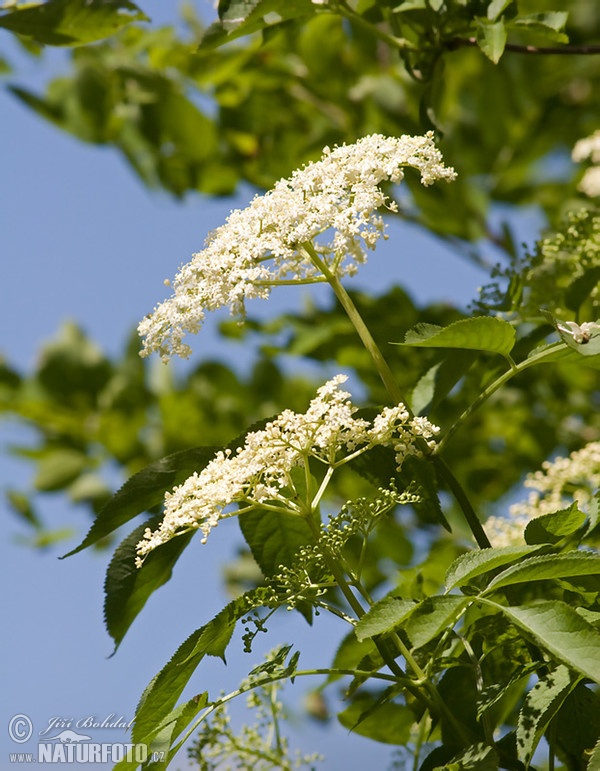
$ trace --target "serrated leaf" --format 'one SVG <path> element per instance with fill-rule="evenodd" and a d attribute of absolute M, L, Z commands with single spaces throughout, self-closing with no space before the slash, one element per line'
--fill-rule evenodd
<path fill-rule="evenodd" d="M 511 607 L 498 604 L 482 598 L 484 603 L 502 612 L 543 650 L 557 661 L 600 684 L 600 632 L 584 620 L 574 609 L 560 601 L 541 602 L 533 605 Z"/>
<path fill-rule="evenodd" d="M 208 701 L 208 693 L 204 692 L 195 696 L 185 703 L 176 707 L 162 722 L 148 749 L 150 757 L 164 758 L 151 764 L 152 771 L 165 771 L 176 754 L 192 732 L 193 726 L 175 746 L 174 743 L 182 732 L 207 705 Z"/>
<path fill-rule="evenodd" d="M 148 17 L 133 3 L 126 0 L 50 0 L 44 3 L 8 11 L 0 16 L 0 26 L 14 33 L 31 38 L 41 44 L 57 46 L 75 46 L 82 45 L 111 36 L 133 21 L 149 21 Z"/>
<path fill-rule="evenodd" d="M 577 679 L 573 678 L 568 668 L 564 666 L 560 666 L 541 678 L 527 694 L 519 714 L 516 732 L 518 755 L 519 759 L 528 767 L 536 748 L 552 718 L 556 715 L 568 695 L 577 686 Z"/>
<path fill-rule="evenodd" d="M 139 514 L 152 509 L 162 503 L 166 491 L 181 483 L 195 471 L 201 470 L 212 460 L 219 447 L 200 447 L 174 453 L 153 463 L 130 478 L 100 511 L 90 530 L 80 545 L 63 556 L 68 557 L 90 546 Z"/>
<path fill-rule="evenodd" d="M 539 547 L 533 546 L 509 546 L 505 547 L 481 549 L 460 555 L 448 568 L 445 578 L 445 584 L 448 591 L 458 586 L 463 586 L 469 583 L 472 579 L 510 563 L 518 561 L 523 557 L 537 551 Z"/>
<path fill-rule="evenodd" d="M 158 547 L 148 554 L 141 568 L 135 568 L 136 545 L 142 540 L 146 527 L 156 528 L 160 521 L 158 517 L 139 526 L 118 546 L 108 567 L 105 582 L 105 593 L 104 616 L 107 630 L 115 642 L 115 652 L 130 626 L 144 606 L 151 594 L 171 578 L 173 568 L 194 533 L 188 533 L 173 539 Z"/>
<path fill-rule="evenodd" d="M 416 603 L 411 600 L 406 600 L 389 594 L 374 604 L 358 622 L 354 630 L 357 640 L 360 642 L 391 631 L 404 621 L 416 607 Z"/>
<path fill-rule="evenodd" d="M 445 328 L 430 324 L 418 324 L 406 333 L 404 343 L 391 343 L 398 345 L 407 345 L 419 347 L 448 348 L 455 348 L 471 350 L 478 350 L 507 355 L 512 350 L 515 340 L 515 330 L 509 323 L 501 319 L 493 317 L 477 317 L 456 321 Z"/>
<path fill-rule="evenodd" d="M 241 37 L 273 27 L 287 21 L 314 15 L 317 11 L 317 7 L 309 0 L 259 0 L 233 0 L 227 4 L 224 12 L 219 11 L 220 21 L 210 26 L 206 31 L 201 40 L 201 49 L 213 48 Z"/>
<path fill-rule="evenodd" d="M 486 594 L 499 588 L 519 583 L 541 580 L 564 578 L 572 576 L 593 575 L 600 575 L 600 555 L 587 552 L 572 551 L 566 553 L 535 556 L 526 559 L 516 565 L 510 567 L 501 573 L 492 580 L 485 591 Z"/>
<path fill-rule="evenodd" d="M 171 659 L 146 688 L 137 707 L 132 734 L 132 742 L 150 744 L 162 722 L 169 715 L 190 678 L 205 655 L 209 655 L 223 657 L 236 623 L 253 607 L 260 603 L 260 599 L 264 594 L 264 589 L 259 588 L 236 598 L 209 622 L 197 630 L 180 646 Z"/>
<path fill-rule="evenodd" d="M 567 509 L 539 516 L 528 522 L 524 532 L 525 541 L 529 544 L 554 544 L 566 537 L 575 533 L 583 526 L 586 520 L 586 514 L 580 511 L 576 503 Z"/>
<path fill-rule="evenodd" d="M 408 636 L 414 648 L 418 648 L 428 643 L 444 631 L 454 626 L 457 616 L 470 599 L 461 596 L 447 595 L 430 597 L 422 601 L 413 611 L 402 626 Z"/>
<path fill-rule="evenodd" d="M 162 771 L 166 769 L 184 742 L 189 738 L 187 733 L 177 745 L 172 745 L 179 735 L 208 703 L 208 692 L 204 692 L 193 697 L 183 704 L 176 706 L 156 727 L 153 735 L 146 744 L 148 755 L 152 757 L 161 757 L 162 761 L 153 761 L 149 767 L 154 771 Z M 126 755 L 120 762 L 115 765 L 113 771 L 134 771 L 141 766 L 136 760 L 128 760 Z"/>
<path fill-rule="evenodd" d="M 477 44 L 483 52 L 494 64 L 498 63 L 504 51 L 507 40 L 507 32 L 503 21 L 488 22 L 488 20 L 476 19 L 476 34 Z"/>
<path fill-rule="evenodd" d="M 594 748 L 589 758 L 588 765 L 588 769 L 600 768 L 600 738 Z"/>

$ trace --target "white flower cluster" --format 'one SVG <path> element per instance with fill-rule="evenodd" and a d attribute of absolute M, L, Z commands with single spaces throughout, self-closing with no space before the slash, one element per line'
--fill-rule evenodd
<path fill-rule="evenodd" d="M 196 472 L 183 483 L 165 496 L 165 514 L 159 528 L 153 532 L 148 528 L 137 548 L 138 557 L 136 563 L 139 567 L 149 552 L 174 537 L 195 529 L 201 530 L 205 542 L 211 530 L 222 519 L 239 513 L 240 509 L 228 509 L 234 504 L 241 504 L 243 511 L 262 504 L 290 513 L 302 513 L 301 504 L 293 499 L 294 484 L 291 474 L 293 468 L 306 466 L 309 458 L 314 458 L 333 470 L 376 445 L 392 447 L 396 454 L 396 463 L 399 469 L 406 455 L 420 453 L 419 447 L 424 442 L 433 451 L 435 444 L 433 438 L 439 429 L 421 417 L 411 419 L 404 405 L 384 409 L 372 423 L 354 416 L 357 410 L 350 400 L 350 394 L 338 387 L 348 379 L 343 375 L 338 375 L 319 388 L 306 413 L 300 414 L 286 410 L 262 430 L 250 433 L 246 437 L 244 446 L 233 452 L 229 450 L 218 452 L 215 457 L 200 473 Z"/>
<path fill-rule="evenodd" d="M 589 159 L 593 165 L 586 170 L 578 186 L 579 190 L 589 197 L 596 197 L 600 196 L 600 130 L 598 130 L 589 137 L 579 140 L 575 145 L 572 151 L 572 159 L 576 162 L 581 162 Z"/>
<path fill-rule="evenodd" d="M 268 298 L 272 286 L 281 283 L 309 283 L 326 280 L 306 252 L 305 246 L 311 244 L 331 273 L 339 277 L 353 274 L 366 258 L 366 249 L 373 249 L 384 232 L 383 220 L 376 212 L 384 206 L 395 208 L 378 185 L 384 182 L 399 183 L 403 178 L 403 166 L 418 168 L 423 185 L 429 185 L 438 180 L 452 181 L 455 177 L 453 169 L 445 167 L 430 132 L 424 136 L 404 136 L 393 138 L 377 135 L 366 136 L 353 144 L 324 150 L 322 159 L 294 172 L 289 179 L 282 179 L 265 195 L 255 197 L 246 209 L 233 211 L 224 225 L 209 235 L 204 249 L 180 269 L 173 283 L 174 293 L 139 324 L 138 331 L 144 339 L 143 356 L 157 351 L 165 361 L 175 354 L 184 358 L 190 355 L 190 347 L 183 342 L 184 334 L 198 332 L 207 312 L 228 306 L 232 314 L 243 316 L 246 299 Z M 322 244 L 313 240 L 327 232 L 332 237 Z"/>
<path fill-rule="evenodd" d="M 486 531 L 494 547 L 524 544 L 523 532 L 528 523 L 534 518 L 566 508 L 575 501 L 584 511 L 600 485 L 600 442 L 593 442 L 572 453 L 568 458 L 558 457 L 551 462 L 545 462 L 541 470 L 529 475 L 524 482 L 525 486 L 533 490 L 526 500 L 513 505 L 509 510 L 509 517 L 489 517 L 486 523 Z"/>

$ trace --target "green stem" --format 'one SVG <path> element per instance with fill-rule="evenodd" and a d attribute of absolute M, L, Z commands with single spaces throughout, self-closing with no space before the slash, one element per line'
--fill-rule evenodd
<path fill-rule="evenodd" d="M 357 13 L 344 2 L 340 2 L 338 6 L 340 14 L 367 30 L 376 37 L 385 42 L 391 47 L 403 51 L 408 50 L 413 52 L 418 50 L 410 41 L 404 38 L 400 38 L 390 34 L 381 28 L 368 22 L 364 17 Z"/>
<path fill-rule="evenodd" d="M 377 345 L 354 303 L 337 276 L 332 273 L 316 251 L 311 243 L 305 243 L 303 247 L 307 256 L 323 274 L 332 287 L 339 301 L 372 359 L 378 373 L 391 399 L 394 404 L 404 403 L 400 388 L 386 360 Z M 465 491 L 450 469 L 439 456 L 435 455 L 433 460 L 442 477 L 446 482 L 460 507 L 476 541 L 481 548 L 485 548 L 491 545 Z M 420 447 L 427 455 L 430 451 L 423 440 Z M 414 417 L 412 411 L 407 407 L 410 417 Z"/>
<path fill-rule="evenodd" d="M 546 358 L 550 358 L 557 350 L 566 347 L 564 343 L 560 342 L 547 347 L 543 351 L 538 354 L 531 356 L 519 364 L 512 362 L 511 367 L 488 386 L 484 390 L 463 412 L 452 426 L 448 429 L 438 445 L 438 451 L 441 451 L 451 438 L 469 417 L 474 412 L 501 387 L 515 376 L 521 372 L 536 364 L 543 363 Z"/>

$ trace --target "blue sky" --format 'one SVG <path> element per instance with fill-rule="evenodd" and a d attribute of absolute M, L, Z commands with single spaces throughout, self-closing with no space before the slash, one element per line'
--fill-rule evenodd
<path fill-rule="evenodd" d="M 117 154 L 108 149 L 84 145 L 41 121 L 0 89 L 1 136 L 0 235 L 3 280 L 0 284 L 0 353 L 22 370 L 32 366 L 41 342 L 52 337 L 63 320 L 74 319 L 111 355 L 120 351 L 131 328 L 165 295 L 164 279 L 201 247 L 207 231 L 221 224 L 232 206 L 244 205 L 252 193 L 248 189 L 236 200 L 211 201 L 192 196 L 182 203 L 144 189 Z M 9 740 L 5 727 L 1 728 L 0 767 L 9 768 L 7 753 L 35 751 L 37 736 L 52 718 L 132 718 L 141 691 L 179 644 L 196 628 L 214 615 L 228 600 L 221 587 L 220 571 L 240 539 L 234 523 L 219 528 L 204 548 L 196 540 L 179 563 L 173 581 L 157 593 L 131 629 L 115 657 L 102 621 L 102 587 L 108 554 L 84 553 L 60 562 L 57 557 L 80 540 L 88 523 L 61 498 L 46 496 L 38 502 L 46 521 L 80 527 L 70 545 L 40 553 L 18 544 L 21 528 L 0 498 L 4 527 L 1 556 L 5 583 L 2 726 L 18 713 L 29 715 L 35 727 L 31 741 L 19 746 Z M 467 303 L 485 277 L 465 262 L 447 254 L 434 240 L 420 237 L 400 223 L 352 285 L 380 290 L 397 280 L 405 282 L 420 300 L 436 299 Z M 204 661 L 189 692 L 233 688 L 260 659 L 260 652 L 283 642 L 296 642 L 303 651 L 302 666 L 324 665 L 323 648 L 333 651 L 341 634 L 338 625 L 321 616 L 311 629 L 293 614 L 281 614 L 261 649 L 251 656 L 242 654 L 239 638 L 231 650 L 228 668 L 215 658 Z M 324 769 L 385 767 L 391 749 L 360 739 L 333 723 L 329 728 L 295 725 L 291 745 L 326 754 Z M 194 344 L 194 360 L 221 355 L 230 363 L 243 361 L 243 352 L 233 344 L 223 347 L 208 324 Z M 0 487 L 29 485 L 31 469 L 0 451 Z M 283 290 L 260 309 L 268 316 L 301 303 L 301 293 Z M 23 429 L 1 423 L 2 445 L 25 436 Z M 123 732 L 94 732 L 94 741 L 126 741 Z M 300 680 L 286 698 L 292 706 L 310 686 Z M 23 80 L 34 82 L 40 78 L 30 64 Z M 157 1 L 140 4 L 152 15 L 161 7 Z M 52 68 L 60 67 L 60 58 L 52 57 Z M 173 767 L 185 768 L 185 757 Z M 158 20 L 165 20 L 164 4 Z M 526 226 L 521 237 L 531 237 Z"/>

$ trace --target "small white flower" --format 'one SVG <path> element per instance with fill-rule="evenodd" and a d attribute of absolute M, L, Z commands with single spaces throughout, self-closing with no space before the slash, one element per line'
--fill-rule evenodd
<path fill-rule="evenodd" d="M 575 342 L 579 344 L 585 344 L 589 342 L 593 333 L 600 330 L 600 325 L 596 322 L 585 322 L 580 325 L 572 321 L 569 321 L 557 324 L 558 329 L 564 333 L 572 336 Z"/>
<path fill-rule="evenodd" d="M 165 515 L 156 532 L 146 528 L 143 539 L 137 546 L 138 568 L 147 554 L 160 545 L 181 534 L 199 529 L 205 542 L 211 530 L 223 519 L 240 513 L 232 504 L 239 504 L 247 510 L 266 503 L 289 513 L 301 513 L 298 503 L 290 499 L 290 490 L 295 490 L 291 470 L 307 465 L 309 457 L 333 470 L 376 445 L 393 447 L 396 454 L 396 464 L 399 469 L 407 455 L 418 453 L 417 444 L 422 438 L 428 439 L 440 430 L 421 417 L 411 419 L 404 405 L 384 409 L 372 423 L 354 416 L 357 410 L 350 400 L 350 394 L 339 387 L 348 379 L 343 375 L 338 375 L 321 387 L 304 414 L 286 410 L 262 430 L 247 434 L 244 445 L 236 451 L 220 451 L 201 472 L 197 472 L 165 496 Z"/>
<path fill-rule="evenodd" d="M 584 511 L 600 486 L 600 442 L 593 442 L 572 453 L 568 458 L 558 457 L 552 461 L 545 461 L 541 470 L 528 475 L 523 485 L 533 491 L 528 496 L 526 500 L 510 506 L 508 517 L 490 517 L 486 522 L 486 530 L 494 547 L 524 544 L 523 534 L 528 522 L 539 516 L 566 508 L 575 501 Z"/>
<path fill-rule="evenodd" d="M 405 136 L 392 138 L 376 135 L 364 137 L 354 144 L 324 150 L 322 159 L 294 172 L 289 179 L 282 179 L 265 195 L 255 197 L 246 209 L 233 211 L 225 223 L 208 237 L 205 248 L 180 270 L 173 282 L 174 295 L 161 304 L 139 324 L 138 331 L 144 339 L 143 356 L 156 350 L 165 361 L 175 354 L 187 358 L 191 347 L 182 341 L 186 333 L 198 333 L 207 311 L 229 307 L 232 314 L 244 317 L 246 299 L 268 299 L 272 287 L 278 284 L 324 282 L 325 278 L 308 256 L 305 246 L 310 244 L 330 272 L 338 277 L 354 274 L 384 233 L 384 223 L 377 212 L 389 202 L 379 186 L 383 182 L 399 183 L 404 177 L 403 166 L 418 168 L 423 185 L 429 185 L 438 180 L 452 181 L 455 177 L 454 170 L 445 166 L 430 133 L 424 136 Z"/>

